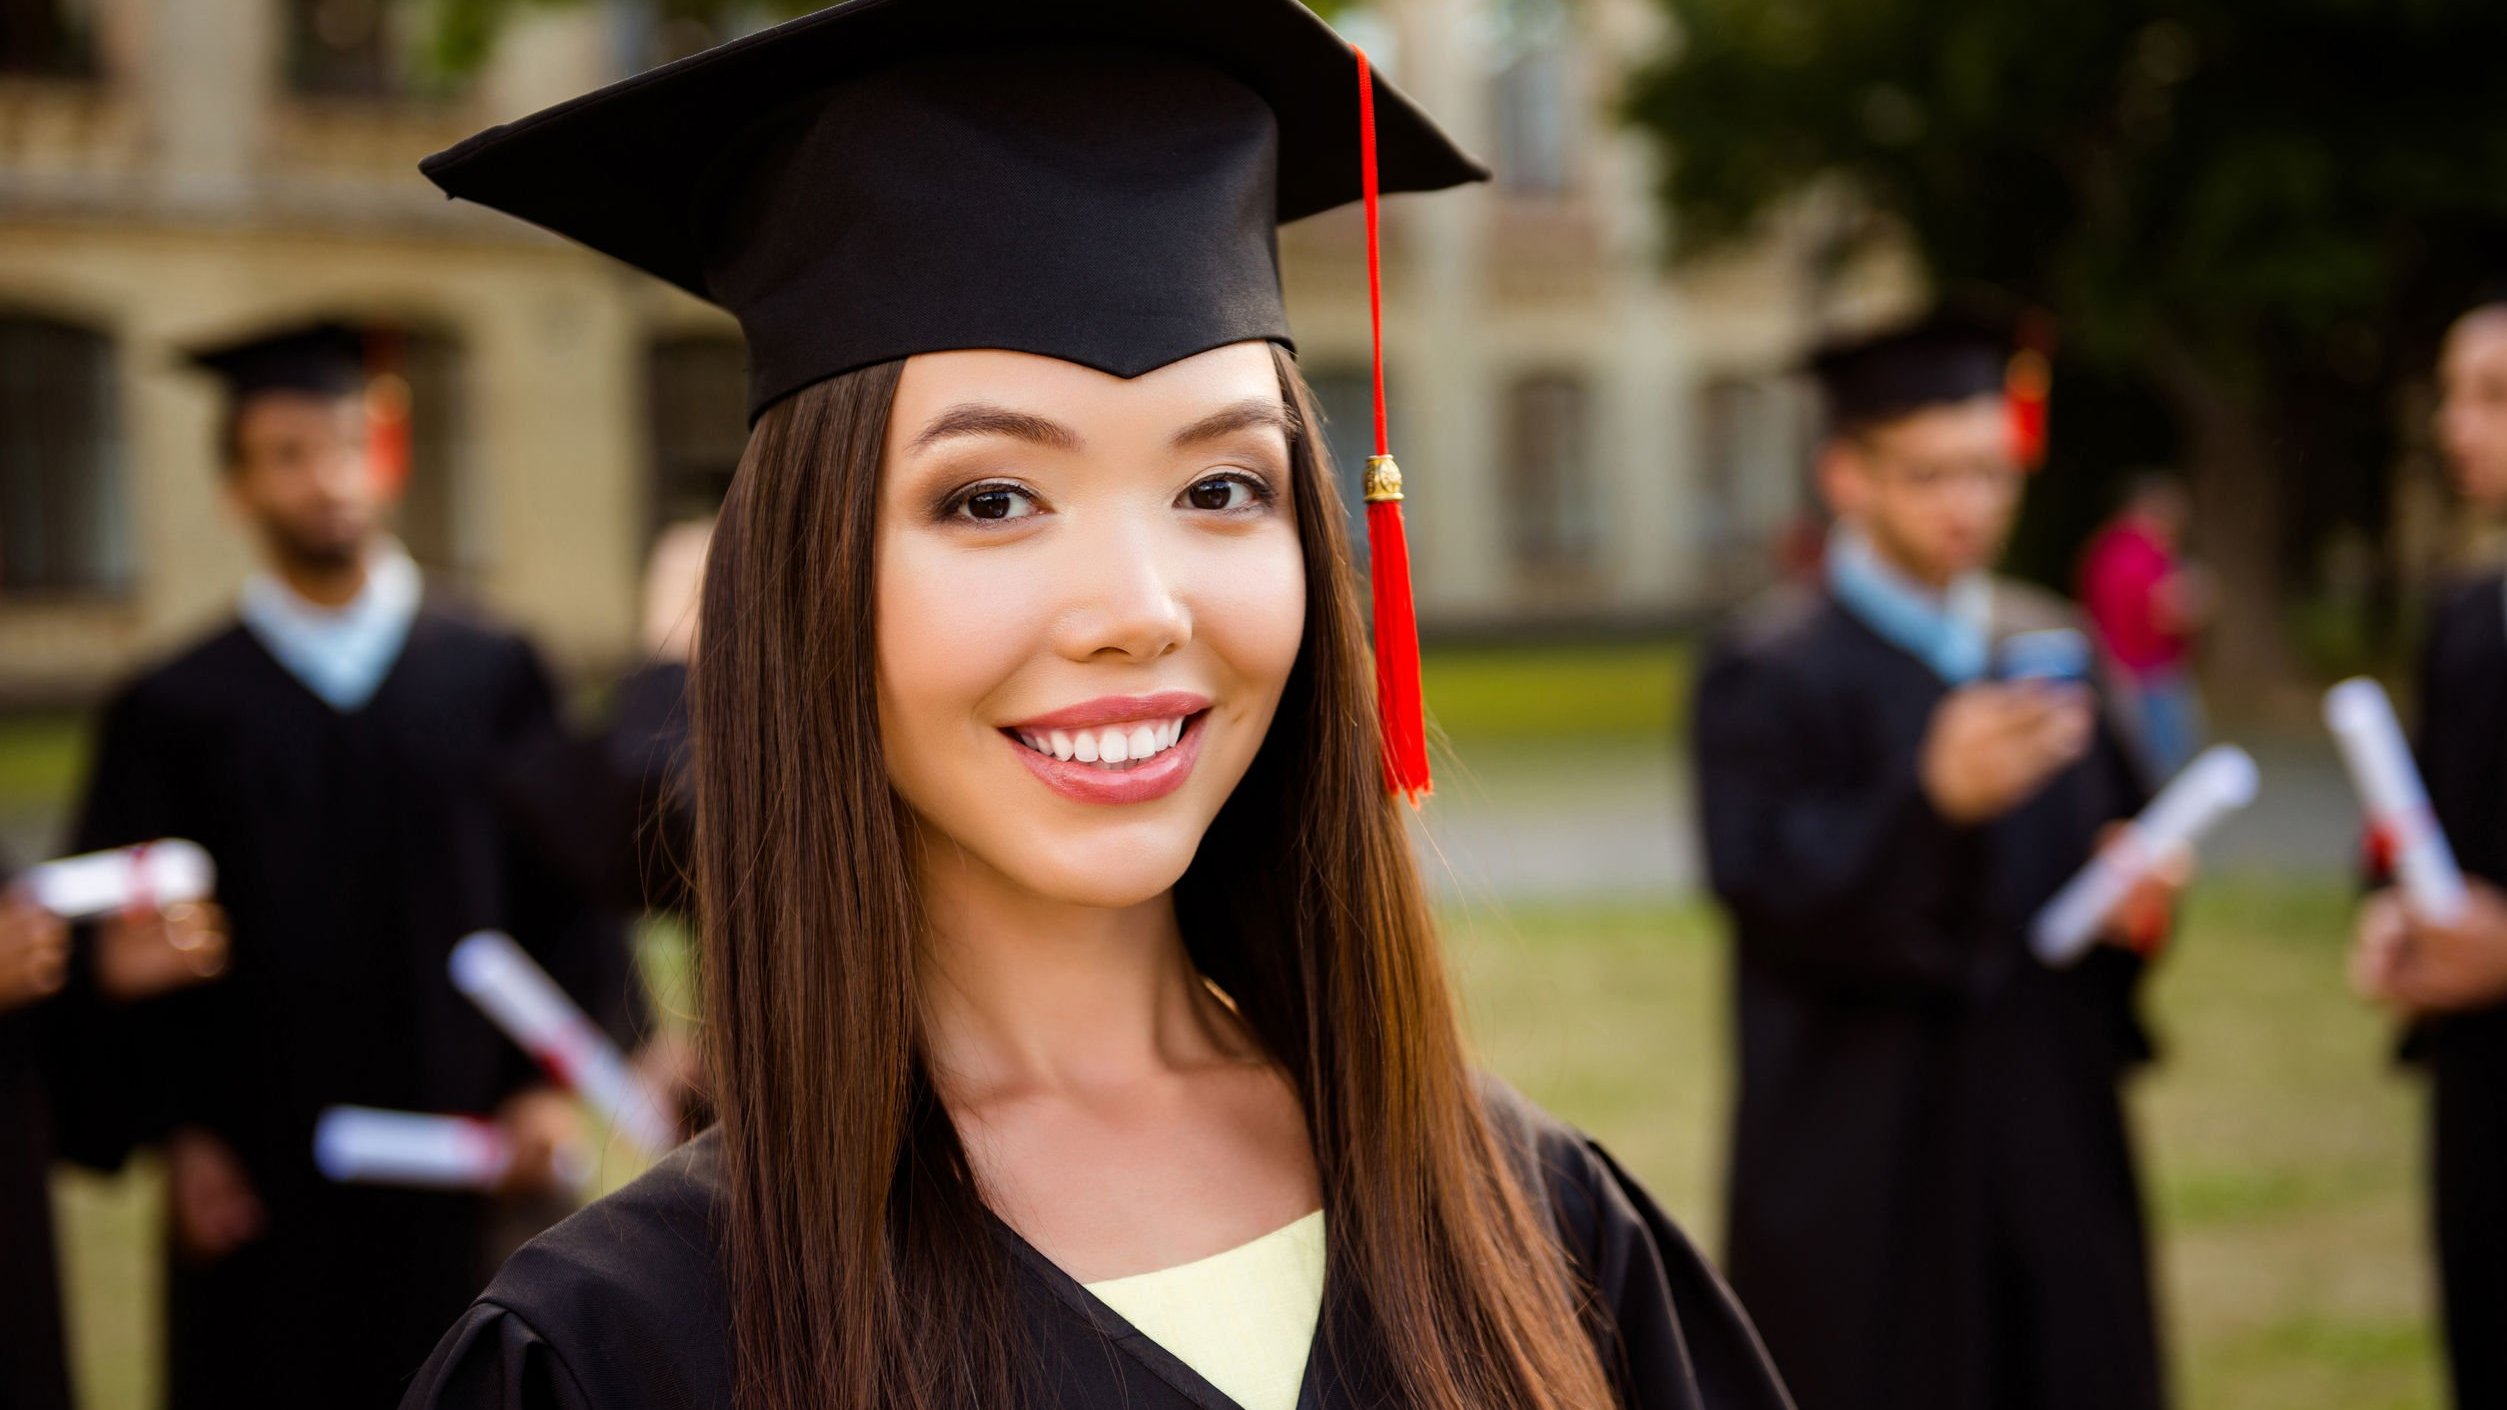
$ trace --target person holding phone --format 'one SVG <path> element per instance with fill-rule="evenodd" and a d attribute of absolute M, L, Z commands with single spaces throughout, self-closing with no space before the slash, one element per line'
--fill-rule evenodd
<path fill-rule="evenodd" d="M 1814 363 L 1830 416 L 1818 481 L 1837 518 L 1819 582 L 1755 605 L 1713 651 L 1698 684 L 1694 746 L 1711 886 L 1728 910 L 1737 944 L 1739 1083 L 1730 1171 L 1730 1273 L 1804 1410 L 2146 1409 L 2164 1398 L 2140 1199 L 2118 1087 L 2149 1051 L 2134 1009 L 2145 949 L 2162 934 L 2177 876 L 2148 881 L 2110 919 L 2110 943 L 2070 970 L 2047 969 L 2027 949 L 2026 923 L 2145 797 L 2087 680 L 2088 647 L 2065 603 L 1989 573 L 2017 515 L 2024 475 L 2004 391 L 2010 341 L 1994 324 L 1949 314 L 1829 350 Z"/>

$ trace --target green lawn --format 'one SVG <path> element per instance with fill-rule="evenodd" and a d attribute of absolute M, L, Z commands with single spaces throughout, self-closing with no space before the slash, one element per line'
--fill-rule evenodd
<path fill-rule="evenodd" d="M 2168 1058 L 2138 1086 L 2135 1102 L 2160 1242 L 2166 1312 L 2180 1404 L 2199 1410 L 2429 1410 L 2439 1405 L 2418 1183 L 2418 1093 L 2389 1067 L 2389 1032 L 2344 992 L 2339 965 L 2349 903 L 2346 885 L 2230 880 L 2209 884 L 2196 899 L 2179 949 L 2155 982 L 2152 1009 Z M 1728 1043 L 1724 950 L 1714 918 L 1701 907 L 1456 916 L 1453 946 L 1484 1061 L 1609 1144 L 1704 1244 L 1716 1247 Z"/>
<path fill-rule="evenodd" d="M 1422 660 L 1422 687 L 1435 727 L 1450 738 L 1480 745 L 1504 746 L 1546 742 L 1636 739 L 1664 742 L 1686 714 L 1692 647 L 1683 641 L 1431 649 Z"/>
<path fill-rule="evenodd" d="M 2386 1027 L 2346 996 L 2339 975 L 2349 904 L 2347 878 L 2318 880 L 2217 879 L 2206 884 L 2151 998 L 2169 1059 L 2134 1094 L 2156 1214 L 2180 1403 L 2194 1410 L 2430 1410 L 2438 1405 L 2418 1180 L 2418 1093 L 2390 1067 Z M 1464 909 L 1449 916 L 1451 944 L 1478 1048 L 1487 1064 L 1609 1143 L 1708 1248 L 1717 1246 L 1719 1152 L 1727 1093 L 1723 944 L 1703 906 Z M 1441 728 L 1486 761 L 1509 749 L 1529 759 L 1585 739 L 1668 741 L 1684 709 L 1690 654 L 1681 646 L 1636 644 L 1432 651 L 1425 682 Z M 60 1190 L 81 1369 L 91 1410 L 146 1406 L 152 1394 L 154 1175 L 144 1167 L 115 1182 L 65 1176 Z M 72 720 L 51 716 L 0 722 L 0 809 L 53 807 L 75 777 L 79 733 Z M 649 952 L 673 1013 L 687 1011 L 684 970 L 666 943 Z"/>
<path fill-rule="evenodd" d="M 2348 896 L 2340 884 L 2215 881 L 2196 899 L 2182 945 L 2153 990 L 2154 1015 L 2171 1051 L 2136 1095 L 2160 1239 L 2181 1404 L 2204 1410 L 2412 1410 L 2437 1406 L 2417 1186 L 2418 1101 L 2386 1064 L 2387 1032 L 2342 992 L 2338 965 Z M 1448 924 L 1477 1047 L 1487 1065 L 1608 1142 L 1708 1248 L 1716 1246 L 1719 1152 L 1727 1090 L 1723 949 L 1710 913 L 1698 907 L 1456 913 Z M 96 1410 L 145 1404 L 152 1279 L 143 1247 L 151 1226 L 152 1177 L 145 1170 L 115 1183 L 68 1178 L 62 1190 L 83 1372 Z"/>

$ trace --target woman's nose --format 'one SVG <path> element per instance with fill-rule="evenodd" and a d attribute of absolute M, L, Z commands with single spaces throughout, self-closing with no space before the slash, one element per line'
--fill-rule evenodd
<path fill-rule="evenodd" d="M 1085 660 L 1110 654 L 1138 660 L 1151 660 L 1177 650 L 1191 639 L 1191 616 L 1171 554 L 1152 526 L 1125 523 L 1106 526 L 1105 532 L 1073 536 L 1062 577 L 1070 596 L 1057 634 L 1059 650 L 1070 659 Z"/>

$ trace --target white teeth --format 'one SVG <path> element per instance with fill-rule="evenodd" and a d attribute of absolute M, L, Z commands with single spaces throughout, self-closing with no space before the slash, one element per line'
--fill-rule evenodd
<path fill-rule="evenodd" d="M 1140 763 L 1178 744 L 1189 722 L 1184 716 L 1150 722 L 1095 730 L 1030 732 L 1012 730 L 1016 738 L 1038 753 L 1061 760 L 1110 765 Z"/>

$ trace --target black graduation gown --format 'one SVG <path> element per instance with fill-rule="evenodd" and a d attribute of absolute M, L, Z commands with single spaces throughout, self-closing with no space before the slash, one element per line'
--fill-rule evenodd
<path fill-rule="evenodd" d="M 50 1120 L 39 1061 L 53 1014 L 46 1003 L 0 1014 L 0 1410 L 69 1410 L 71 1399 L 58 1297 L 59 1289 L 48 1175 L 51 1146 Z M 0 884 L 5 884 L 10 866 L 0 858 Z"/>
<path fill-rule="evenodd" d="M 2432 1205 L 2455 1403 L 2464 1407 L 2507 1405 L 2507 1005 L 2422 1023 L 2413 1033 L 2409 1050 L 2430 1071 Z M 2421 661 L 2419 753 L 2434 812 L 2466 873 L 2507 887 L 2507 581 L 2492 573 L 2446 592 L 2433 613 Z"/>
<path fill-rule="evenodd" d="M 598 1202 L 522 1250 L 446 1337 L 402 1404 L 408 1410 L 725 1410 L 731 1405 L 728 1308 L 715 1220 L 721 1192 L 716 1138 L 709 1131 L 614 1197 Z M 1526 1174 L 1545 1190 L 1561 1237 L 1600 1314 L 1592 1330 L 1625 1405 L 1634 1410 L 1783 1410 L 1789 1404 L 1751 1328 L 1727 1289 L 1648 1196 L 1596 1145 L 1492 1083 L 1490 1115 L 1525 1157 Z M 1018 1279 L 1015 1299 L 1044 1358 L 1040 1410 L 1234 1410 L 1233 1403 L 996 1221 Z M 1301 1410 L 1345 1410 L 1394 1403 L 1337 1375 L 1321 1348 L 1351 1330 L 1327 1325 L 1336 1304 L 1327 1290 L 1325 1316 L 1299 1401 Z"/>
<path fill-rule="evenodd" d="M 1953 827 L 1933 811 L 1916 780 L 1919 744 L 1945 683 L 1822 592 L 1795 589 L 1758 606 L 1714 652 L 1697 689 L 1695 743 L 1710 878 L 1735 927 L 1740 1087 L 1730 1170 L 1730 1276 L 1805 1410 L 2155 1407 L 2163 1396 L 2142 1213 L 2118 1088 L 2129 1067 L 2149 1054 L 2133 1008 L 2139 961 L 2104 945 L 2068 972 L 2045 969 L 2025 949 L 2025 922 L 2092 853 L 2100 826 L 2137 809 L 2143 793 L 2110 729 L 2087 756 L 2014 814 L 1977 828 Z M 1998 588 L 1996 632 L 2067 623 L 2069 610 L 2033 590 Z"/>
<path fill-rule="evenodd" d="M 613 1030 L 629 1025 L 632 976 L 623 939 L 512 834 L 493 798 L 492 771 L 503 752 L 555 719 L 551 684 L 523 640 L 430 601 L 373 699 L 345 714 L 312 695 L 242 626 L 233 626 L 134 681 L 109 704 L 77 838 L 82 849 L 181 835 L 209 850 L 232 929 L 231 967 L 220 981 L 125 1009 L 91 1008 L 85 1028 L 117 1035 L 126 1062 L 83 1065 L 62 1100 L 82 1109 L 63 1129 L 64 1154 L 109 1169 L 133 1145 L 187 1124 L 218 1134 L 235 1149 L 267 1212 L 267 1233 L 227 1259 L 199 1267 L 168 1251 L 168 1401 L 176 1407 L 282 1403 L 344 1407 L 388 1405 L 443 1326 L 484 1283 L 486 1199 L 473 1195 L 333 1185 L 310 1159 L 316 1115 L 338 1102 L 429 1112 L 485 1113 L 535 1078 L 528 1060 L 451 987 L 446 965 L 451 945 L 476 928 L 505 928 Z"/>
<path fill-rule="evenodd" d="M 524 832 L 538 844 L 547 859 L 598 903 L 622 912 L 685 910 L 688 898 L 686 870 L 692 859 L 693 801 L 684 784 L 689 744 L 685 664 L 654 662 L 620 681 L 608 728 L 586 736 L 555 729 L 515 750 L 501 774 L 500 792 Z"/>

